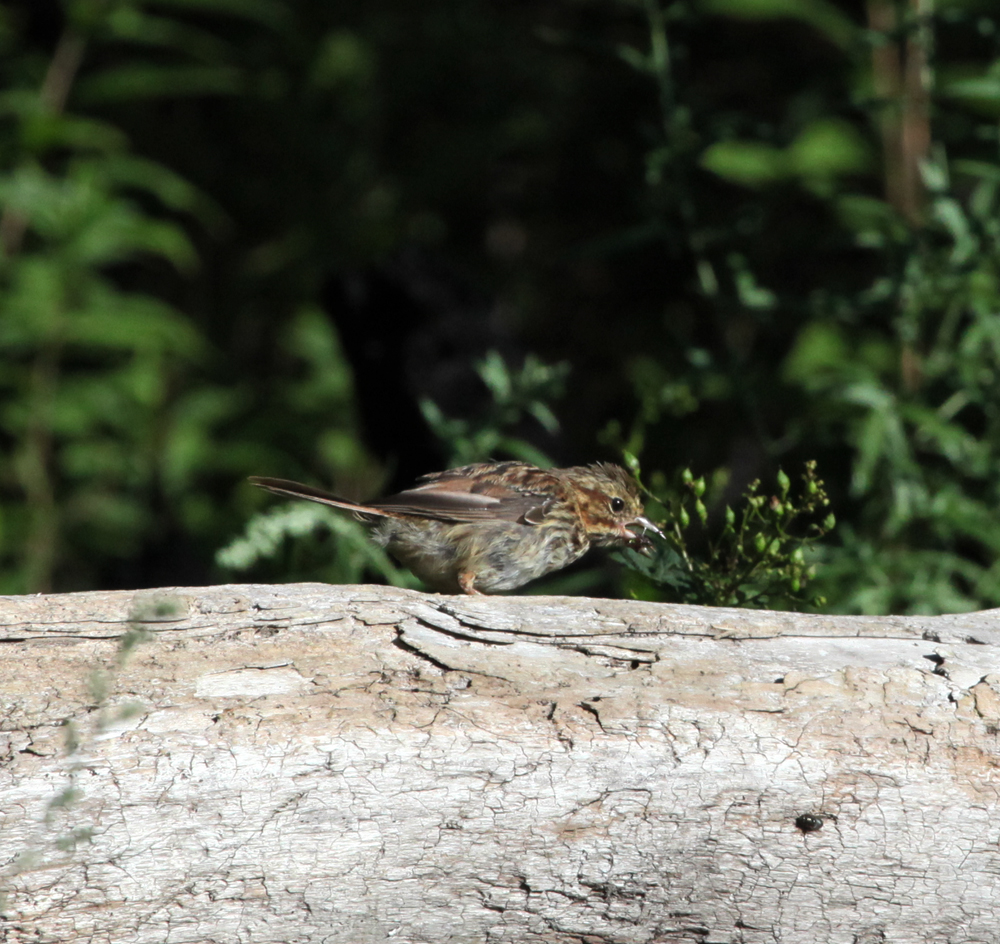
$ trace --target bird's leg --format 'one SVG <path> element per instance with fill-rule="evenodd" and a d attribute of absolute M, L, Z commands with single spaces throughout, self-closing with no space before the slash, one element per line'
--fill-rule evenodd
<path fill-rule="evenodd" d="M 475 588 L 474 585 L 476 574 L 470 571 L 466 571 L 458 574 L 458 583 L 461 589 L 465 594 L 472 595 L 483 595 L 482 592 Z"/>

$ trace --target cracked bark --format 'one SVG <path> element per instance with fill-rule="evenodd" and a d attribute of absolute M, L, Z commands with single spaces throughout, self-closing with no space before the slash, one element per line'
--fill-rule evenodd
<path fill-rule="evenodd" d="M 299 585 L 228 587 L 0 598 L 3 904 L 0 940 L 7 942 L 345 942 L 631 943 L 662 942 L 833 944 L 996 942 L 1000 937 L 1000 619 L 997 612 L 930 618 L 823 617 L 570 598 L 456 598 L 381 588 Z"/>

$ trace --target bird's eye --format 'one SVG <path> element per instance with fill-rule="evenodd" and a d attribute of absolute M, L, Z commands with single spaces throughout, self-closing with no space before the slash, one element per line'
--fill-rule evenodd
<path fill-rule="evenodd" d="M 611 499 L 610 503 L 610 507 L 613 512 L 617 513 L 622 511 L 625 507 L 625 503 L 623 499 L 617 497 Z"/>

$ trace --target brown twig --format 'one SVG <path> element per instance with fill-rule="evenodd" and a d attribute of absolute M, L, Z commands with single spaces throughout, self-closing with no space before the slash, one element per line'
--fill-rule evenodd
<path fill-rule="evenodd" d="M 873 50 L 872 57 L 874 91 L 882 106 L 881 125 L 884 153 L 886 198 L 911 224 L 921 225 L 925 195 L 920 165 L 928 156 L 931 144 L 928 45 L 927 30 L 919 24 L 927 13 L 930 0 L 908 0 L 915 24 L 905 40 L 899 35 L 903 22 L 903 10 L 897 0 L 868 0 L 869 28 L 885 36 L 886 42 Z"/>
<path fill-rule="evenodd" d="M 81 64 L 86 43 L 83 37 L 73 31 L 68 30 L 60 37 L 39 91 L 39 99 L 43 108 L 57 114 L 64 110 L 74 80 Z M 28 222 L 26 216 L 18 210 L 6 207 L 0 217 L 0 247 L 7 258 L 20 250 Z"/>
<path fill-rule="evenodd" d="M 54 335 L 36 353 L 30 376 L 30 401 L 32 405 L 24 449 L 15 464 L 32 514 L 32 527 L 25 546 L 26 584 L 29 591 L 51 590 L 58 540 L 58 518 L 54 488 L 49 468 L 53 444 L 50 414 L 58 380 L 61 345 L 59 337 Z M 72 30 L 66 30 L 58 41 L 38 94 L 41 110 L 56 114 L 63 113 L 86 46 L 84 38 Z M 0 249 L 7 258 L 20 252 L 28 224 L 28 217 L 20 210 L 7 206 L 0 217 Z"/>

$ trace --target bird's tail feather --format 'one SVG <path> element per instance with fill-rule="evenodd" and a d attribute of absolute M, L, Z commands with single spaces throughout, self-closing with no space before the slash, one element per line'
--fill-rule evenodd
<path fill-rule="evenodd" d="M 352 511 L 362 515 L 385 517 L 395 517 L 394 513 L 374 507 L 360 504 L 343 499 L 322 489 L 288 480 L 277 478 L 251 476 L 248 480 L 254 485 L 276 494 L 296 498 L 305 499 Z"/>

